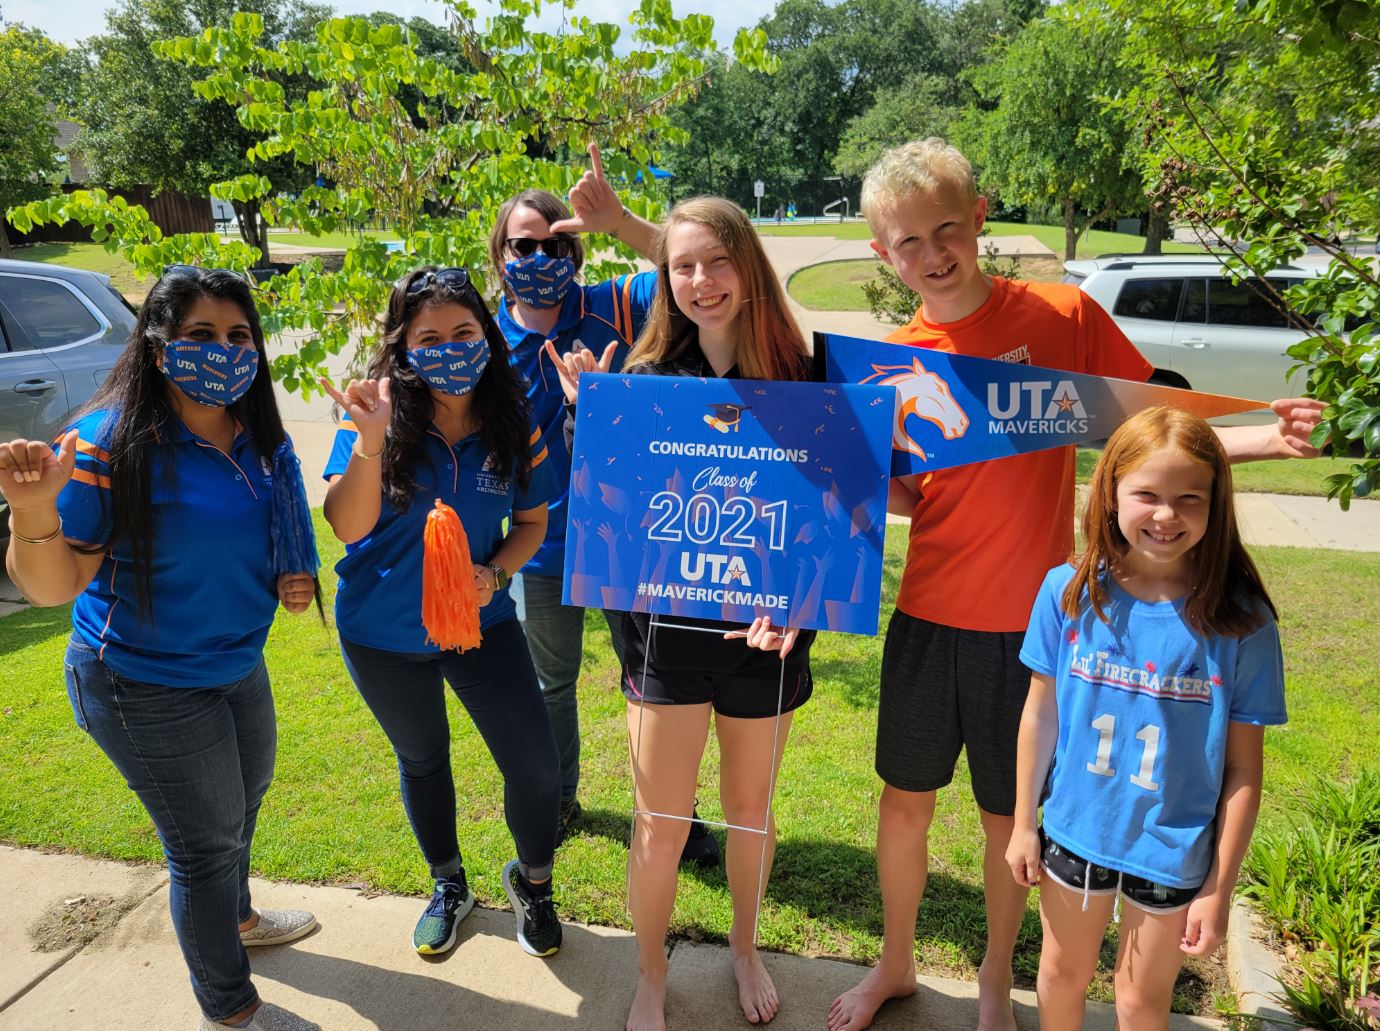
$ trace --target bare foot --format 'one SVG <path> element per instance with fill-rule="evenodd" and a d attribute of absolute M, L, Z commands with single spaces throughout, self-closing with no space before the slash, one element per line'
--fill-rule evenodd
<path fill-rule="evenodd" d="M 740 951 L 732 950 L 732 962 L 734 974 L 738 985 L 740 1005 L 748 1022 L 754 1024 L 763 1024 L 772 1020 L 779 1010 L 779 999 L 773 982 L 761 961 L 760 956 L 755 947 Z"/>
<path fill-rule="evenodd" d="M 666 984 L 666 975 L 664 971 L 658 979 L 639 972 L 637 988 L 629 1013 L 626 1025 L 626 1031 L 666 1031 L 665 1012 Z"/>
<path fill-rule="evenodd" d="M 1011 999 L 1012 976 L 1009 964 L 1004 967 L 984 961 L 979 971 L 979 1014 L 978 1031 L 1017 1031 Z"/>
<path fill-rule="evenodd" d="M 917 991 L 916 973 L 912 964 L 899 974 L 888 972 L 880 965 L 872 969 L 857 986 L 836 998 L 831 1007 L 828 1022 L 828 1031 L 862 1031 L 870 1026 L 878 1009 L 888 1000 L 907 997 Z"/>

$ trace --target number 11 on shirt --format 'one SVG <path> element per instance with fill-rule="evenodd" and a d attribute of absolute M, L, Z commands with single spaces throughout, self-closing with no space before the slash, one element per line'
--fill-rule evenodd
<path fill-rule="evenodd" d="M 1156 791 L 1160 787 L 1153 777 L 1155 760 L 1158 752 L 1161 730 L 1158 726 L 1147 724 L 1134 736 L 1144 744 L 1139 772 L 1130 778 L 1132 783 L 1148 791 Z M 1116 771 L 1110 764 L 1116 719 L 1112 714 L 1105 714 L 1092 721 L 1091 726 L 1098 731 L 1099 736 L 1095 762 L 1086 763 L 1087 772 L 1106 777 L 1115 777 Z"/>

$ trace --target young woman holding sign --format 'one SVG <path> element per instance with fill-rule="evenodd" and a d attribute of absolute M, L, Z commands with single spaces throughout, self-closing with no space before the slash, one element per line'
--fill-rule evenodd
<path fill-rule="evenodd" d="M 476 725 L 505 780 L 505 814 L 519 857 L 505 865 L 502 882 L 516 913 L 518 942 L 527 953 L 544 957 L 558 950 L 562 936 L 550 887 L 560 800 L 556 747 L 530 656 L 507 589 L 509 579 L 535 552 L 545 534 L 547 501 L 555 487 L 545 448 L 531 430 L 522 383 L 510 364 L 507 345 L 464 268 L 423 268 L 401 279 L 392 292 L 378 349 L 363 380 L 352 381 L 343 392 L 323 384 L 345 413 L 324 476 L 331 482 L 323 512 L 348 552 L 338 565 L 337 621 L 346 667 L 396 752 L 404 807 L 435 882 L 434 893 L 414 932 L 413 947 L 422 954 L 444 953 L 456 943 L 458 923 L 474 907 L 458 844 L 444 687 L 448 682 Z M 433 593 L 432 575 L 444 565 L 434 509 L 453 508 L 456 574 Z M 454 641 L 436 625 L 437 610 L 468 593 L 469 640 Z"/>
<path fill-rule="evenodd" d="M 248 284 L 234 272 L 172 265 L 149 293 L 129 342 L 106 381 L 54 450 L 44 442 L 18 440 L 0 444 L 0 489 L 12 509 L 7 567 L 14 581 L 35 606 L 72 605 L 73 631 L 65 657 L 67 691 L 78 725 L 94 739 L 150 813 L 168 861 L 171 918 L 203 1017 L 202 1031 L 225 1025 L 257 1031 L 311 1031 L 319 1026 L 258 999 L 244 946 L 284 943 L 310 933 L 317 921 L 305 911 L 254 910 L 248 884 L 250 849 L 262 799 L 274 775 L 276 713 L 262 651 L 277 606 L 302 613 L 317 595 L 314 544 L 299 466 L 285 437 L 264 355 L 264 338 Z"/>
<path fill-rule="evenodd" d="M 663 1030 L 667 969 L 664 941 L 674 903 L 677 861 L 690 826 L 686 819 L 646 815 L 652 813 L 689 816 L 712 711 L 721 754 L 720 796 L 729 830 L 726 866 L 735 911 L 729 945 L 742 1009 L 751 1024 L 769 1022 L 780 1008 L 776 990 L 758 955 L 754 939 L 757 910 L 774 850 L 775 830 L 768 799 L 790 728 L 791 715 L 812 693 L 809 652 L 815 632 L 778 628 L 762 617 L 746 629 L 704 620 L 675 620 L 702 630 L 652 625 L 648 614 L 624 613 L 623 681 L 638 810 L 629 862 L 629 905 L 638 941 L 639 981 L 626 1026 L 631 1031 Z M 623 371 L 650 375 L 792 380 L 809 379 L 809 357 L 778 281 L 749 222 L 737 206 L 721 198 L 703 197 L 684 201 L 672 210 L 656 244 L 658 287 L 648 322 Z M 616 347 L 610 344 L 597 359 L 588 349 L 562 355 L 548 345 L 547 354 L 557 364 L 568 405 L 575 403 L 579 372 L 610 370 Z"/>

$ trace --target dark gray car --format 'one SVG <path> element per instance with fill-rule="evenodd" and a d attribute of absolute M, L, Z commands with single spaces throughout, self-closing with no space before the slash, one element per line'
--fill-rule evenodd
<path fill-rule="evenodd" d="M 20 438 L 50 440 L 109 374 L 135 325 L 135 314 L 104 274 L 35 262 L 0 260 L 0 441 Z M 8 535 L 8 511 L 0 499 L 0 537 Z"/>

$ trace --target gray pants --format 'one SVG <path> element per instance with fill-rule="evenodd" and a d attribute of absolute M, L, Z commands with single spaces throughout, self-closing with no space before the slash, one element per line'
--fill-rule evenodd
<path fill-rule="evenodd" d="M 562 803 L 576 798 L 579 780 L 580 742 L 577 683 L 583 652 L 584 608 L 562 605 L 562 577 L 521 572 L 514 577 L 510 591 L 526 636 L 555 738 L 560 761 Z M 616 658 L 620 663 L 623 650 L 621 614 L 605 610 Z"/>

